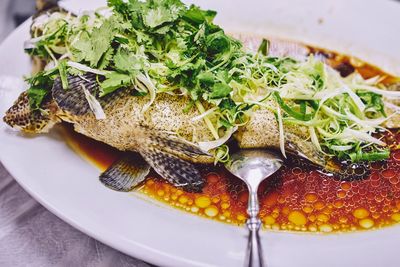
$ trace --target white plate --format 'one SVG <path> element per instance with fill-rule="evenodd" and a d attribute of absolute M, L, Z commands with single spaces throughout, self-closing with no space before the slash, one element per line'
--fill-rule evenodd
<path fill-rule="evenodd" d="M 145 201 L 140 197 L 114 192 L 102 186 L 97 179 L 99 171 L 70 150 L 57 133 L 32 137 L 24 137 L 10 130 L 1 121 L 0 126 L 0 159 L 17 181 L 36 199 L 51 211 L 67 222 L 91 236 L 113 247 L 133 256 L 155 264 L 166 266 L 242 266 L 247 233 L 244 229 L 204 219 Z M 400 75 L 400 51 L 398 47 L 400 40 L 400 5 L 389 1 L 347 1 L 343 0 L 327 1 L 301 0 L 261 1 L 198 0 L 202 7 L 219 10 L 218 22 L 232 31 L 243 31 L 289 38 L 354 55 L 378 65 L 391 72 Z M 398 266 L 398 249 L 400 245 L 400 227 L 391 227 L 382 230 L 358 233 L 322 235 L 263 232 L 261 236 L 267 261 L 270 266 Z M 18 81 L 30 71 L 29 58 L 23 54 L 23 41 L 28 38 L 29 22 L 25 22 L 0 46 L 0 75 L 12 84 L 13 77 Z M 0 115 L 11 102 L 10 94 L 0 91 Z M 79 9 L 82 4 L 96 6 L 100 1 L 79 2 Z M 10 93 L 16 96 L 23 86 L 19 86 Z"/>

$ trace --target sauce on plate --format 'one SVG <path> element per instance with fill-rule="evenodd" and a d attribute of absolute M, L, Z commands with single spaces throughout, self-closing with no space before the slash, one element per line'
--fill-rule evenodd
<path fill-rule="evenodd" d="M 325 175 L 303 162 L 294 160 L 287 162 L 284 167 L 266 181 L 261 184 L 259 191 L 261 209 L 259 214 L 266 229 L 308 232 L 349 232 L 359 230 L 375 229 L 400 223 L 400 131 L 393 130 L 389 133 L 385 133 L 384 138 L 391 148 L 391 155 L 389 161 L 372 163 L 370 174 L 366 179 L 358 180 L 342 181 Z M 222 167 L 209 167 L 202 171 L 207 183 L 202 193 L 188 193 L 174 187 L 154 173 L 150 174 L 143 184 L 138 190 L 145 195 L 174 207 L 197 215 L 232 224 L 239 225 L 244 224 L 247 217 L 246 212 L 248 194 L 244 183 L 231 175 Z M 102 171 L 106 169 L 117 159 L 121 156 L 121 152 L 109 146 L 74 132 L 70 125 L 64 125 L 66 139 L 69 145 L 82 156 L 95 164 Z M 396 79 L 383 73 L 377 68 L 353 58 L 324 50 L 314 48 L 310 48 L 311 53 L 323 55 L 329 64 L 336 68 L 343 74 L 355 69 L 366 78 L 378 75 L 385 77 L 384 83 L 394 83 Z"/>

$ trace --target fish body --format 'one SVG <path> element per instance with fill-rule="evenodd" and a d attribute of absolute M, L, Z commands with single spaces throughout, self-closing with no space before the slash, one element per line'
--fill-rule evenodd
<path fill-rule="evenodd" d="M 130 88 L 122 88 L 111 95 L 99 100 L 107 118 L 97 119 L 90 108 L 83 91 L 82 87 L 88 88 L 93 93 L 97 91 L 96 75 L 88 74 L 84 76 L 71 77 L 69 83 L 71 87 L 67 90 L 62 89 L 60 80 L 56 80 L 52 90 L 52 99 L 45 103 L 42 111 L 30 111 L 27 94 L 23 93 L 13 106 L 6 113 L 4 121 L 11 126 L 26 132 L 35 133 L 47 132 L 55 124 L 62 121 L 73 123 L 75 131 L 123 151 L 133 151 L 139 146 L 137 135 L 143 134 L 137 129 L 150 129 L 156 132 L 177 134 L 180 138 L 193 143 L 212 141 L 213 137 L 203 120 L 192 120 L 201 114 L 197 109 L 191 109 L 186 112 L 184 110 L 190 100 L 185 96 L 166 94 L 158 94 L 154 103 L 145 113 L 142 108 L 150 101 L 149 96 L 132 96 Z M 240 148 L 280 148 L 278 124 L 273 113 L 264 109 L 254 110 L 248 124 L 241 128 L 235 136 Z M 197 163 L 211 163 L 215 160 L 209 157 L 207 159 L 193 160 Z"/>
<path fill-rule="evenodd" d="M 143 172 L 149 171 L 142 162 L 146 162 L 162 176 L 175 185 L 180 186 L 189 191 L 200 191 L 204 183 L 196 164 L 211 164 L 216 160 L 212 155 L 199 149 L 195 144 L 199 142 L 213 141 L 213 137 L 203 120 L 192 120 L 201 114 L 197 109 L 184 110 L 189 101 L 188 97 L 164 93 L 157 95 L 153 104 L 143 113 L 143 108 L 149 101 L 149 96 L 133 96 L 130 88 L 121 88 L 114 93 L 103 98 L 98 98 L 105 114 L 105 119 L 97 119 L 85 97 L 84 88 L 94 95 L 98 92 L 95 74 L 87 74 L 83 76 L 69 76 L 69 88 L 64 90 L 59 79 L 55 81 L 50 98 L 45 101 L 41 111 L 30 109 L 28 96 L 26 92 L 22 93 L 15 103 L 6 113 L 3 119 L 10 126 L 29 133 L 41 133 L 49 131 L 54 125 L 63 121 L 73 124 L 75 131 L 126 152 L 137 152 L 141 157 L 136 156 L 136 161 L 118 162 L 112 168 L 101 175 L 102 181 L 112 188 L 125 191 L 137 184 L 137 179 L 126 179 L 127 170 L 137 174 L 143 179 Z M 235 137 L 240 148 L 274 148 L 279 149 L 280 142 L 278 125 L 273 113 L 266 110 L 260 109 L 254 111 L 248 124 L 239 130 Z M 314 161 L 323 165 L 324 159 L 316 151 L 311 143 L 297 138 L 289 138 L 288 149 L 294 151 L 298 148 L 305 155 L 316 155 Z M 119 173 L 124 180 L 123 185 L 115 186 L 115 180 L 109 175 Z M 139 165 L 134 167 L 134 162 Z M 293 133 L 293 137 L 299 136 Z M 310 148 L 312 152 L 306 150 Z"/>

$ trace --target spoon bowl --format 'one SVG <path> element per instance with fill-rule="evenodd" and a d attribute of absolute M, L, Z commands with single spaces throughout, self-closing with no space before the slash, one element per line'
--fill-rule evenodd
<path fill-rule="evenodd" d="M 247 226 L 250 232 L 249 234 L 247 252 L 245 262 L 245 266 L 258 267 L 264 266 L 263 254 L 259 237 L 259 230 L 261 226 L 261 221 L 258 216 L 259 212 L 259 205 L 257 193 L 259 185 L 262 181 L 269 177 L 278 170 L 279 170 L 282 165 L 282 160 L 280 156 L 271 151 L 256 149 L 247 149 L 245 150 L 241 150 L 231 155 L 231 163 L 226 165 L 227 170 L 237 177 L 244 181 L 247 185 L 249 192 L 249 198 L 247 211 L 249 218 L 246 223 Z"/>
<path fill-rule="evenodd" d="M 227 168 L 231 173 L 245 182 L 246 184 L 255 186 L 274 173 L 282 166 L 282 159 L 278 155 L 273 152 L 266 150 L 241 150 L 231 156 L 231 163 Z"/>

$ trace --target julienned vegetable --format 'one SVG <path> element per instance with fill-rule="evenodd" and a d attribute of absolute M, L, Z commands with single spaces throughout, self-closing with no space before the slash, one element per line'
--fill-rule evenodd
<path fill-rule="evenodd" d="M 143 1 L 133 0 L 108 0 L 110 10 L 103 9 L 92 13 L 85 13 L 77 17 L 70 14 L 56 13 L 33 25 L 33 39 L 26 44 L 27 51 L 50 62 L 45 70 L 28 79 L 31 87 L 28 92 L 32 109 L 40 109 L 40 105 L 52 86 L 55 77 L 60 75 L 63 88 L 68 88 L 67 74 L 77 75 L 89 72 L 99 75 L 100 96 L 103 97 L 122 87 L 134 87 L 134 95 L 150 95 L 150 101 L 143 112 L 152 104 L 157 93 L 184 94 L 192 100 L 186 109 L 197 108 L 201 114 L 194 119 L 203 119 L 216 140 L 200 144 L 206 149 L 215 149 L 217 158 L 223 162 L 229 159 L 228 147 L 224 144 L 237 128 L 248 122 L 250 112 L 256 108 L 268 108 L 275 112 L 280 129 L 281 149 L 284 154 L 284 125 L 300 125 L 308 128 L 309 138 L 317 148 L 328 155 L 354 161 L 367 160 L 380 160 L 388 157 L 389 152 L 385 147 L 385 143 L 372 136 L 386 118 L 382 96 L 400 98 L 399 92 L 387 92 L 377 87 L 377 79 L 365 80 L 356 73 L 343 79 L 337 71 L 311 56 L 303 61 L 286 58 L 268 57 L 269 42 L 264 39 L 257 54 L 246 53 L 240 42 L 225 34 L 222 28 L 212 23 L 216 12 L 203 10 L 195 6 L 187 7 L 178 0 Z M 88 101 L 96 110 L 96 116 L 104 117 L 101 107 L 93 96 L 86 94 Z"/>

